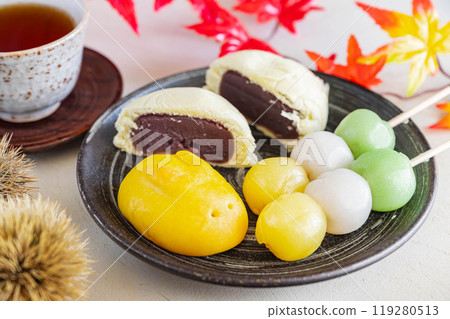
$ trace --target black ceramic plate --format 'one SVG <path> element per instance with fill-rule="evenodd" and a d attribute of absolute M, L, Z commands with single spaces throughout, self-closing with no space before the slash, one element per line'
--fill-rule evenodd
<path fill-rule="evenodd" d="M 258 244 L 254 236 L 256 216 L 249 211 L 249 227 L 247 235 L 242 243 L 230 251 L 207 257 L 191 257 L 175 254 L 158 247 L 143 237 L 139 239 L 139 234 L 122 216 L 117 207 L 116 198 L 121 179 L 139 160 L 120 151 L 113 146 L 112 142 L 115 132 L 114 124 L 122 107 L 134 99 L 146 94 L 160 89 L 159 84 L 164 88 L 186 86 L 200 87 L 204 85 L 205 69 L 200 69 L 171 76 L 160 80 L 158 85 L 153 83 L 138 90 L 123 99 L 98 119 L 85 138 L 79 155 L 77 168 L 79 189 L 88 211 L 97 224 L 117 243 L 145 261 L 170 272 L 194 279 L 219 284 L 239 286 L 284 286 L 305 284 L 337 277 L 365 267 L 388 255 L 405 243 L 420 227 L 430 210 L 436 191 L 436 179 L 435 164 L 433 160 L 415 167 L 417 179 L 417 190 L 409 203 L 399 210 L 387 213 L 373 213 L 363 227 L 349 235 L 335 236 L 327 234 L 320 248 L 311 256 L 303 260 L 295 262 L 284 262 L 276 258 L 263 246 Z M 347 81 L 321 73 L 316 74 L 330 85 L 330 116 L 327 129 L 333 131 L 346 114 L 358 108 L 367 108 L 376 112 L 384 119 L 390 119 L 401 111 L 379 95 Z M 397 149 L 411 158 L 428 149 L 428 144 L 416 125 L 411 122 L 396 127 Z M 235 188 L 242 195 L 241 186 L 246 169 L 217 169 Z M 279 147 L 266 145 L 262 152 L 264 157 L 279 156 Z M 253 130 L 256 139 L 264 138 L 263 134 Z"/>

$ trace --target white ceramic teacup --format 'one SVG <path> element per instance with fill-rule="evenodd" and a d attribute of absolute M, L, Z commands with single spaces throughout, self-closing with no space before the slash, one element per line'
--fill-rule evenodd
<path fill-rule="evenodd" d="M 55 7 L 69 14 L 75 22 L 76 28 L 60 39 L 42 46 L 22 51 L 8 52 L 0 52 L 0 119 L 12 122 L 29 122 L 38 120 L 48 116 L 57 110 L 60 104 L 72 91 L 78 79 L 82 60 L 84 37 L 89 14 L 85 0 L 1 0 L 0 6 L 21 3 L 28 3 L 48 5 Z"/>

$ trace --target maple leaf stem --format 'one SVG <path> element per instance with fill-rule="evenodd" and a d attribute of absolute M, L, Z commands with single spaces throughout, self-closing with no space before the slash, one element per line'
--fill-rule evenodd
<path fill-rule="evenodd" d="M 438 57 L 436 57 L 436 58 L 440 72 L 445 76 L 448 78 L 450 78 L 450 74 L 446 72 L 443 68 L 441 63 Z"/>
<path fill-rule="evenodd" d="M 395 93 L 391 92 L 378 92 L 378 94 L 382 95 L 386 95 L 395 97 L 402 100 L 407 100 L 419 97 L 426 94 L 437 92 L 441 90 L 442 90 L 448 86 L 448 84 L 438 88 L 426 90 L 422 92 L 415 94 L 409 97 L 400 95 L 400 94 Z"/>
<path fill-rule="evenodd" d="M 267 42 L 271 40 L 276 34 L 277 33 L 280 26 L 280 24 L 278 20 L 275 23 L 274 27 L 271 32 L 269 36 L 267 37 L 265 41 Z"/>

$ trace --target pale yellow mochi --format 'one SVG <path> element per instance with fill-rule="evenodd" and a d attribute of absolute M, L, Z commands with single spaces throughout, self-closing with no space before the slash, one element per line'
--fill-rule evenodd
<path fill-rule="evenodd" d="M 222 78 L 225 73 L 230 70 L 238 72 L 263 88 L 274 95 L 281 101 L 293 109 L 294 113 L 282 112 L 281 116 L 290 119 L 300 136 L 325 129 L 328 118 L 328 85 L 304 66 L 297 62 L 272 53 L 256 50 L 245 50 L 229 54 L 214 61 L 206 72 L 206 88 L 218 94 Z M 276 137 L 268 128 L 256 125 L 262 132 L 271 137 Z M 288 145 L 296 142 L 287 140 L 283 142 Z"/>
<path fill-rule="evenodd" d="M 135 122 L 141 115 L 150 114 L 163 114 L 185 116 L 196 118 L 212 120 L 221 124 L 230 132 L 235 140 L 235 151 L 227 162 L 213 165 L 228 167 L 249 167 L 256 163 L 256 157 L 253 153 L 255 149 L 255 141 L 248 124 L 245 118 L 235 107 L 222 97 L 210 91 L 200 88 L 182 87 L 184 88 L 172 88 L 156 91 L 132 101 L 124 107 L 120 113 L 115 125 L 117 132 L 113 142 L 115 146 L 129 153 L 141 155 L 134 147 L 130 134 L 132 130 L 138 128 Z"/>

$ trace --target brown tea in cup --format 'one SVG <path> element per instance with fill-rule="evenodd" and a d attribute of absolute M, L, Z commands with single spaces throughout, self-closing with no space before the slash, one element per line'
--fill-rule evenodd
<path fill-rule="evenodd" d="M 75 86 L 80 75 L 84 44 L 84 38 L 89 17 L 89 9 L 87 5 L 87 0 L 0 0 L 0 23 L 2 27 L 0 35 L 0 119 L 16 123 L 33 122 L 49 116 L 57 110 L 63 100 L 67 98 Z M 13 42 L 18 39 L 25 39 L 25 41 Z M 22 34 L 16 34 L 20 29 Z"/>
<path fill-rule="evenodd" d="M 41 46 L 52 42 L 63 37 L 75 28 L 75 23 L 72 18 L 68 14 L 61 10 L 50 6 L 39 4 L 25 3 L 27 4 L 16 4 L 0 6 L 0 52 L 9 52 L 25 50 Z"/>

